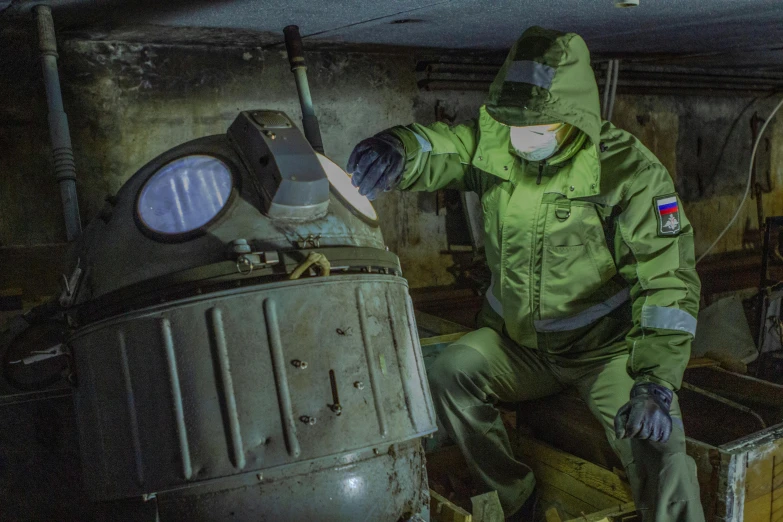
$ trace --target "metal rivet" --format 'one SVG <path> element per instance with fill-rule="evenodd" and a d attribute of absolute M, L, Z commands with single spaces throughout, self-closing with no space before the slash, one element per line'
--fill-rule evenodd
<path fill-rule="evenodd" d="M 480 160 L 483 160 L 483 157 L 481 156 L 480 155 L 478 159 Z"/>
<path fill-rule="evenodd" d="M 373 452 L 375 455 L 379 455 L 380 453 L 378 449 L 374 447 Z"/>
<path fill-rule="evenodd" d="M 503 168 L 506 172 L 508 170 L 508 166 L 504 166 Z"/>
<path fill-rule="evenodd" d="M 354 387 L 360 390 L 364 389 L 364 383 L 360 381 L 356 381 L 355 383 L 354 381 Z"/>
<path fill-rule="evenodd" d="M 591 188 L 594 189 L 596 188 L 596 184 L 594 182 L 592 185 L 591 183 Z"/>
<path fill-rule="evenodd" d="M 262 473 L 258 473 L 257 475 L 257 479 L 260 481 L 264 480 L 263 479 L 263 475 Z"/>
<path fill-rule="evenodd" d="M 306 369 L 308 365 L 307 361 L 294 360 L 291 362 L 294 367 L 301 369 Z"/>
<path fill-rule="evenodd" d="M 572 193 L 575 189 L 575 187 L 574 186 L 570 186 L 570 191 L 572 191 Z"/>
<path fill-rule="evenodd" d="M 300 419 L 303 423 L 310 425 L 312 425 L 316 424 L 316 419 L 315 417 L 311 417 L 304 415 L 306 416 L 301 416 Z"/>

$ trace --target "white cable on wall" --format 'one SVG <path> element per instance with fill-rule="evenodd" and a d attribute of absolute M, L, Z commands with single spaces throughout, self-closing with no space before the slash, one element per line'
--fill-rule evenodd
<path fill-rule="evenodd" d="M 746 201 L 750 191 L 752 179 L 752 175 L 756 152 L 764 132 L 769 124 L 783 104 L 783 98 L 773 110 L 760 129 L 755 141 L 752 151 L 748 175 L 748 179 L 745 191 L 735 213 L 729 222 L 712 244 L 702 253 L 696 261 L 696 265 L 713 249 L 735 222 L 741 211 Z M 759 226 L 763 226 L 760 222 Z"/>

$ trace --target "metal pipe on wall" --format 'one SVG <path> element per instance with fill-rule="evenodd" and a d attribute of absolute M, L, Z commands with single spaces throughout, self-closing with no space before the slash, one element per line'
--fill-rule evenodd
<path fill-rule="evenodd" d="M 64 215 L 67 239 L 70 243 L 81 235 L 81 225 L 77 195 L 75 166 L 67 116 L 64 110 L 57 63 L 58 54 L 51 10 L 50 6 L 38 5 L 34 10 L 37 23 L 39 46 L 48 107 L 48 120 L 55 174 L 60 189 Z"/>
<path fill-rule="evenodd" d="M 305 137 L 316 152 L 324 153 L 319 124 L 314 112 L 313 104 L 306 72 L 307 68 L 304 60 L 302 40 L 297 25 L 291 25 L 284 28 L 285 43 L 291 70 L 294 74 L 303 117 L 302 120 Z"/>

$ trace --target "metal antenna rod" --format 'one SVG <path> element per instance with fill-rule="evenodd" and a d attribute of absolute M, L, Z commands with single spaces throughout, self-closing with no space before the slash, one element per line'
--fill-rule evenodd
<path fill-rule="evenodd" d="M 67 240 L 72 242 L 81 235 L 81 225 L 76 188 L 76 174 L 67 116 L 64 111 L 57 64 L 58 54 L 51 8 L 44 5 L 37 5 L 34 10 L 37 22 L 40 52 L 49 113 L 48 120 L 55 174 L 60 189 L 65 221 Z"/>
<path fill-rule="evenodd" d="M 292 72 L 294 73 L 303 117 L 302 120 L 305 137 L 316 152 L 324 153 L 323 145 L 318 122 L 314 112 L 307 76 L 302 41 L 298 26 L 291 25 L 284 28 L 285 43 Z"/>

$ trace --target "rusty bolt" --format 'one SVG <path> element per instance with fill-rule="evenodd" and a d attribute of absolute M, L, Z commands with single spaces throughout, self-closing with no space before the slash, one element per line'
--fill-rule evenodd
<path fill-rule="evenodd" d="M 364 383 L 360 381 L 356 381 L 355 383 L 354 381 L 354 387 L 360 390 L 363 390 L 364 388 Z"/>
<path fill-rule="evenodd" d="M 313 425 L 317 422 L 315 417 L 310 417 L 305 415 L 300 417 L 300 420 L 304 423 L 308 425 Z"/>
<path fill-rule="evenodd" d="M 330 409 L 338 415 L 340 415 L 342 411 L 342 408 L 340 404 L 335 404 L 330 406 Z"/>
<path fill-rule="evenodd" d="M 308 365 L 307 361 L 293 360 L 292 363 L 293 366 L 300 369 L 306 369 Z"/>

